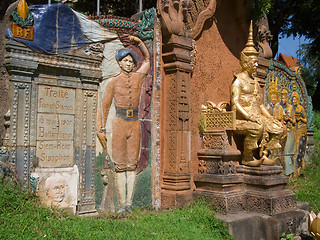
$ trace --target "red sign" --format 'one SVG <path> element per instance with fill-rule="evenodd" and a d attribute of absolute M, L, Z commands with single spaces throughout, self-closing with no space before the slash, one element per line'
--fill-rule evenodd
<path fill-rule="evenodd" d="M 28 40 L 33 41 L 34 28 L 33 26 L 29 26 L 25 28 L 23 28 L 19 26 L 15 23 L 12 23 L 11 28 L 13 35 L 13 37 L 24 39 Z"/>

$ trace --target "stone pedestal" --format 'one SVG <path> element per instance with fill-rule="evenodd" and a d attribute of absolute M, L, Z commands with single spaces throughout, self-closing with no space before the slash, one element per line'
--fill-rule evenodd
<path fill-rule="evenodd" d="M 309 212 L 303 209 L 299 207 L 300 208 L 283 213 L 276 214 L 271 216 L 267 214 L 258 213 L 254 212 L 242 211 L 236 213 L 230 214 L 216 214 L 217 219 L 221 220 L 227 224 L 229 229 L 229 233 L 237 240 L 260 239 L 272 240 L 276 239 L 280 239 L 280 237 L 283 233 L 288 234 L 293 234 L 297 236 L 301 234 L 308 234 L 308 214 Z"/>
<path fill-rule="evenodd" d="M 289 180 L 289 177 L 280 175 L 283 170 L 282 166 L 269 166 L 251 167 L 240 165 L 237 168 L 237 172 L 243 174 L 243 181 L 245 188 L 245 210 L 273 215 L 297 209 L 296 199 L 295 194 L 291 190 L 287 189 L 287 184 Z"/>
<path fill-rule="evenodd" d="M 194 176 L 194 180 L 196 187 L 195 191 L 193 193 L 195 200 L 202 197 L 206 199 L 209 203 L 213 204 L 213 207 L 218 210 L 222 210 L 224 212 L 236 212 L 242 210 L 245 201 L 244 197 L 244 193 L 242 189 L 242 185 L 243 179 L 241 175 L 235 174 L 225 175 L 215 174 L 197 174 Z"/>
<path fill-rule="evenodd" d="M 203 141 L 203 148 L 198 153 L 199 165 L 198 174 L 195 174 L 194 181 L 196 188 L 193 193 L 195 198 L 199 198 L 204 197 L 208 202 L 212 203 L 214 208 L 226 212 L 236 212 L 243 209 L 243 204 L 245 203 L 243 187 L 243 176 L 236 173 L 236 167 L 241 157 L 240 151 L 237 150 L 231 147 L 231 143 L 228 141 L 232 138 L 227 136 L 227 132 L 223 130 L 212 130 L 204 132 Z"/>
<path fill-rule="evenodd" d="M 311 131 L 310 128 L 307 132 L 307 142 L 306 147 L 305 158 L 306 164 L 308 164 L 312 163 L 312 158 L 315 150 L 314 141 L 314 132 L 313 128 Z"/>

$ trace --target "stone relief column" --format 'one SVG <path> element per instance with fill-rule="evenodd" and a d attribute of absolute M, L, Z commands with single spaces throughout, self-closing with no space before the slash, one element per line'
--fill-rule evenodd
<path fill-rule="evenodd" d="M 12 96 L 10 111 L 11 115 L 10 122 L 10 128 L 8 128 L 9 135 L 8 142 L 8 146 L 10 153 L 10 161 L 16 168 L 18 177 L 23 186 L 28 186 L 29 177 L 30 159 L 33 158 L 35 150 L 35 143 L 29 133 L 30 132 L 34 132 L 34 121 L 30 121 L 34 115 L 34 109 L 30 109 L 33 105 L 31 99 L 31 95 L 34 91 L 34 88 L 31 83 L 33 75 L 38 67 L 38 62 L 26 61 L 22 60 L 22 54 L 24 54 L 27 59 L 30 59 L 31 51 L 26 49 L 21 46 L 11 46 L 8 47 L 9 54 L 6 57 L 6 62 L 8 71 L 11 76 L 10 89 Z M 17 56 L 14 58 L 11 56 Z"/>
<path fill-rule="evenodd" d="M 205 20 L 212 16 L 215 10 L 216 2 L 212 0 L 207 3 L 200 1 L 194 1 L 190 3 L 184 0 L 176 1 L 171 0 L 167 1 L 159 0 L 157 6 L 162 22 L 162 54 L 164 75 L 163 80 L 163 95 L 162 97 L 163 107 L 161 111 L 163 113 L 161 137 L 163 141 L 162 151 L 162 173 L 161 208 L 178 207 L 192 200 L 191 186 L 190 161 L 191 138 L 190 121 L 190 80 L 192 72 L 192 61 L 193 39 L 197 37 L 201 31 Z M 193 12 L 193 18 L 187 19 L 187 13 L 191 8 L 192 5 L 198 5 L 198 10 Z"/>
<path fill-rule="evenodd" d="M 272 52 L 271 48 L 269 44 L 273 37 L 269 29 L 268 21 L 267 16 L 264 16 L 256 25 L 257 30 L 258 50 L 259 51 L 258 60 L 257 79 L 260 85 L 261 89 L 260 88 L 263 97 L 266 83 L 265 78 L 266 78 L 269 65 L 269 62 L 272 57 Z"/>
<path fill-rule="evenodd" d="M 191 200 L 191 179 L 189 166 L 190 158 L 190 129 L 189 86 L 190 75 L 192 70 L 190 52 L 192 49 L 192 39 L 181 36 L 173 35 L 164 45 L 163 50 L 164 69 L 166 74 L 165 78 L 167 83 L 163 86 L 166 94 L 164 101 L 164 113 L 165 119 L 162 132 L 165 141 L 164 146 L 164 166 L 162 192 L 162 207 L 167 207 L 180 205 Z M 173 48 L 172 52 L 164 53 L 168 49 Z M 179 58 L 179 60 L 173 60 Z"/>

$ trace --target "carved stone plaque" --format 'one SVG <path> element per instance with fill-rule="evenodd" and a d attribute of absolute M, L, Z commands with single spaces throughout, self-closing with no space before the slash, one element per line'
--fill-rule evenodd
<path fill-rule="evenodd" d="M 73 140 L 73 135 L 74 117 L 73 115 L 57 114 L 42 113 L 38 113 L 37 122 L 37 140 Z"/>
<path fill-rule="evenodd" d="M 73 142 L 74 130 L 74 122 L 75 90 L 66 88 L 58 87 L 44 86 L 40 85 L 38 95 L 37 133 L 37 138 L 36 155 L 39 159 L 39 167 L 62 167 L 73 166 L 74 160 L 74 146 Z"/>
<path fill-rule="evenodd" d="M 66 88 L 49 86 L 39 85 L 38 96 L 38 112 L 56 113 L 67 114 L 74 114 L 75 98 L 75 90 Z"/>

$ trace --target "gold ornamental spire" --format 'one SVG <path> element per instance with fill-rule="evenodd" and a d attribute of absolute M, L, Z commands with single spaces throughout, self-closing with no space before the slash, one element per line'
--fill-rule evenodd
<path fill-rule="evenodd" d="M 27 16 L 28 16 L 29 10 L 28 6 L 25 0 L 20 0 L 17 5 L 17 11 L 20 16 L 23 20 L 24 22 Z"/>
<path fill-rule="evenodd" d="M 253 55 L 257 55 L 259 54 L 255 48 L 255 45 L 253 39 L 253 27 L 252 20 L 251 20 L 249 29 L 249 33 L 248 40 L 245 47 L 242 51 L 242 53 L 243 53 L 248 56 Z"/>

